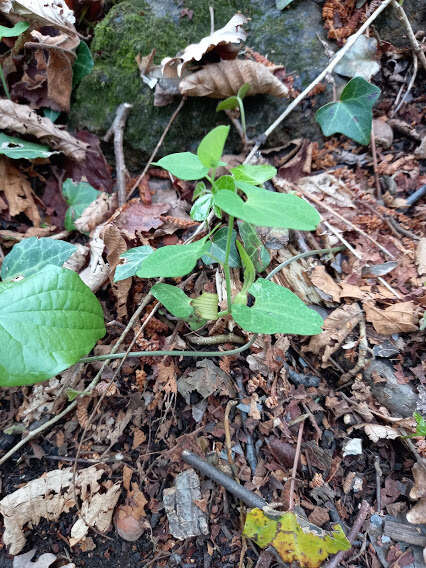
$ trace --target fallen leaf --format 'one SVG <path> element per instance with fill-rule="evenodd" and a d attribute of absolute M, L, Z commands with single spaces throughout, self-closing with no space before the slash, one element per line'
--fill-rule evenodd
<path fill-rule="evenodd" d="M 416 263 L 418 267 L 418 273 L 420 277 L 424 277 L 426 274 L 426 238 L 422 238 L 418 243 L 416 251 Z"/>
<path fill-rule="evenodd" d="M 418 501 L 414 506 L 406 515 L 407 521 L 416 525 L 421 524 L 426 524 L 426 496 Z"/>
<path fill-rule="evenodd" d="M 148 205 L 144 205 L 139 198 L 131 199 L 118 213 L 116 217 L 113 218 L 117 226 L 121 231 L 123 235 L 130 239 L 136 239 L 142 233 L 159 227 L 164 223 L 159 217 L 168 212 L 170 206 L 166 203 L 160 203 Z"/>
<path fill-rule="evenodd" d="M 372 323 L 377 333 L 384 335 L 391 335 L 395 333 L 403 333 L 417 331 L 418 329 L 417 320 L 414 303 L 410 301 L 393 304 L 385 309 L 380 309 L 370 302 L 364 302 L 363 305 L 366 315 L 366 319 Z"/>
<path fill-rule="evenodd" d="M 83 233 L 88 233 L 109 218 L 117 207 L 117 193 L 109 194 L 101 192 L 94 201 L 93 200 L 82 213 L 79 218 L 74 221 L 74 225 L 77 230 Z"/>
<path fill-rule="evenodd" d="M 414 463 L 412 470 L 414 480 L 414 484 L 410 491 L 410 499 L 417 500 L 421 498 L 426 497 L 426 467 L 419 463 Z"/>
<path fill-rule="evenodd" d="M 127 316 L 127 301 L 132 281 L 130 277 L 116 282 L 113 282 L 115 270 L 119 262 L 121 254 L 127 251 L 127 244 L 120 231 L 115 225 L 110 223 L 106 225 L 103 230 L 102 237 L 105 243 L 107 250 L 107 259 L 109 266 L 109 276 L 112 283 L 112 289 L 117 301 L 117 315 L 119 319 Z"/>
<path fill-rule="evenodd" d="M 34 200 L 31 186 L 29 182 L 18 169 L 13 166 L 10 160 L 4 157 L 0 157 L 0 190 L 3 191 L 8 202 L 10 216 L 13 217 L 23 213 L 31 220 L 34 225 L 38 227 L 40 224 L 40 214 Z"/>
<path fill-rule="evenodd" d="M 396 439 L 401 435 L 398 430 L 389 426 L 377 424 L 364 424 L 364 430 L 368 437 L 375 443 L 382 439 Z"/>
<path fill-rule="evenodd" d="M 247 60 L 234 59 L 206 65 L 200 70 L 185 77 L 179 84 L 179 89 L 182 95 L 214 98 L 218 99 L 236 95 L 240 87 L 247 82 L 251 85 L 247 95 L 268 94 L 279 97 L 288 96 L 288 88 L 263 64 Z"/>
<path fill-rule="evenodd" d="M 252 539 L 262 548 L 272 545 L 285 563 L 291 563 L 295 561 L 303 568 L 319 568 L 323 562 L 330 554 L 334 554 L 341 550 L 347 550 L 351 548 L 351 544 L 347 539 L 340 525 L 334 525 L 332 533 L 328 533 L 313 525 L 302 527 L 299 520 L 293 512 L 270 514 L 266 515 L 261 509 L 252 509 L 247 515 L 244 530 L 244 535 Z"/>
<path fill-rule="evenodd" d="M 89 243 L 90 253 L 90 258 L 88 266 L 79 274 L 82 281 L 94 292 L 95 292 L 107 281 L 109 272 L 109 267 L 103 258 L 103 253 L 105 246 L 103 239 L 99 236 L 102 230 L 102 226 L 98 226 L 95 230 Z"/>
<path fill-rule="evenodd" d="M 13 560 L 12 568 L 49 568 L 52 564 L 58 560 L 58 558 L 55 554 L 49 553 L 45 553 L 39 556 L 35 562 L 31 560 L 36 553 L 36 549 L 33 549 L 28 552 L 14 557 Z M 68 563 L 60 568 L 75 568 L 75 563 Z"/>
<path fill-rule="evenodd" d="M 134 429 L 133 436 L 132 449 L 136 449 L 137 448 L 143 443 L 146 441 L 146 434 L 141 430 L 137 428 Z"/>
<path fill-rule="evenodd" d="M 127 541 L 132 542 L 136 541 L 149 527 L 146 518 L 145 506 L 147 501 L 144 495 L 140 490 L 136 483 L 132 483 L 132 489 L 128 491 L 124 505 L 119 505 L 116 510 L 114 516 L 114 525 L 120 537 Z"/>
<path fill-rule="evenodd" d="M 319 265 L 315 267 L 310 275 L 311 282 L 318 288 L 329 295 L 335 302 L 339 302 L 341 294 L 341 290 L 339 286 L 335 281 L 326 271 L 325 267 L 323 265 Z"/>
<path fill-rule="evenodd" d="M 181 377 L 178 381 L 178 391 L 185 399 L 188 405 L 190 402 L 190 392 L 197 391 L 204 399 L 217 391 L 222 392 L 231 397 L 236 393 L 228 374 L 223 371 L 218 367 L 209 359 L 204 359 L 196 362 L 198 369 L 191 371 L 186 375 Z"/>
<path fill-rule="evenodd" d="M 3 0 L 0 4 L 0 11 L 7 14 L 21 16 L 27 20 L 58 27 L 67 31 L 76 33 L 74 28 L 75 18 L 72 10 L 70 10 L 64 0 Z"/>

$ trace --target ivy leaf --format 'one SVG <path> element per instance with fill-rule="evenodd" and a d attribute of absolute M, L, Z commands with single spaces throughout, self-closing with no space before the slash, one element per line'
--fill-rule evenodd
<path fill-rule="evenodd" d="M 233 192 L 221 190 L 215 194 L 215 203 L 228 214 L 255 225 L 280 228 L 288 228 L 300 230 L 314 230 L 320 221 L 320 217 L 317 211 L 307 202 L 295 195 L 278 193 L 268 191 L 239 181 L 238 186 L 247 195 L 247 201 L 243 201 L 240 196 Z"/>
<path fill-rule="evenodd" d="M 291 512 L 267 516 L 261 509 L 252 509 L 247 515 L 244 530 L 244 535 L 252 539 L 262 548 L 272 545 L 285 563 L 290 564 L 296 561 L 301 568 L 319 568 L 327 557 L 342 550 L 348 550 L 352 547 L 339 524 L 334 525 L 332 533 L 328 533 L 313 525 L 302 528 L 295 514 Z"/>
<path fill-rule="evenodd" d="M 207 265 L 212 264 L 217 262 L 224 263 L 225 259 L 226 251 L 227 231 L 227 227 L 221 227 L 214 235 L 206 254 L 202 257 L 202 261 Z M 236 268 L 240 267 L 240 261 L 236 246 L 236 233 L 233 229 L 231 240 L 231 248 L 229 258 L 229 266 L 232 268 Z"/>
<path fill-rule="evenodd" d="M 231 126 L 218 126 L 209 132 L 201 141 L 198 147 L 197 152 L 198 157 L 203 165 L 207 167 L 208 169 L 215 168 L 219 165 L 220 159 L 222 155 L 225 143 Z"/>
<path fill-rule="evenodd" d="M 238 221 L 238 226 L 240 235 L 244 243 L 244 248 L 255 266 L 256 272 L 263 272 L 270 263 L 270 255 L 260 239 L 254 226 L 244 221 Z"/>
<path fill-rule="evenodd" d="M 80 217 L 84 211 L 98 196 L 99 192 L 92 187 L 88 182 L 75 182 L 69 178 L 64 181 L 62 188 L 63 195 L 69 207 L 65 215 L 65 228 L 70 231 L 75 230 L 74 221 Z"/>
<path fill-rule="evenodd" d="M 273 177 L 278 173 L 275 167 L 268 165 L 241 165 L 235 167 L 230 170 L 235 180 L 245 182 L 254 185 L 260 185 Z"/>
<path fill-rule="evenodd" d="M 343 90 L 339 101 L 326 104 L 317 111 L 316 116 L 316 120 L 320 125 L 324 135 L 329 136 L 336 133 L 341 133 L 352 139 L 360 144 L 367 145 L 370 141 L 372 118 L 372 108 L 377 100 L 381 92 L 379 88 L 369 83 L 361 77 L 355 77 L 349 81 Z"/>
<path fill-rule="evenodd" d="M 151 288 L 150 293 L 174 316 L 181 319 L 187 319 L 194 313 L 194 309 L 191 304 L 191 300 L 179 287 L 163 283 L 157 283 Z"/>
<path fill-rule="evenodd" d="M 85 41 L 81 40 L 77 48 L 76 53 L 77 56 L 74 62 L 73 67 L 72 87 L 75 88 L 80 82 L 84 77 L 90 74 L 94 66 L 94 61 L 90 49 Z"/>
<path fill-rule="evenodd" d="M 184 180 L 197 180 L 203 178 L 208 174 L 209 170 L 200 160 L 198 156 L 190 152 L 178 153 L 170 154 L 162 158 L 157 162 L 153 162 L 154 165 L 157 165 L 168 171 L 177 178 Z"/>
<path fill-rule="evenodd" d="M 208 216 L 212 206 L 213 200 L 213 195 L 210 193 L 201 196 L 195 201 L 191 209 L 190 214 L 191 219 L 198 221 L 202 221 L 206 220 Z"/>
<path fill-rule="evenodd" d="M 206 237 L 194 243 L 182 245 L 168 245 L 157 249 L 143 261 L 137 272 L 137 276 L 143 278 L 166 277 L 177 277 L 186 275 L 192 271 L 197 261 L 206 251 L 209 245 Z"/>
<path fill-rule="evenodd" d="M 232 315 L 240 327 L 248 331 L 265 334 L 273 334 L 278 333 L 282 334 L 313 335 L 321 333 L 323 320 L 315 311 L 307 307 L 300 298 L 286 288 L 264 279 L 260 278 L 249 288 L 249 292 L 256 298 L 255 304 L 251 307 L 243 305 L 236 305 L 232 307 Z"/>
<path fill-rule="evenodd" d="M 47 158 L 54 154 L 59 153 L 54 151 L 50 151 L 48 147 L 40 144 L 29 142 L 20 138 L 12 137 L 0 132 L 0 155 L 4 155 L 13 159 L 20 159 L 24 158 L 29 160 L 39 158 Z"/>
<path fill-rule="evenodd" d="M 11 28 L 0 25 L 0 39 L 4 37 L 15 37 L 20 35 L 25 32 L 28 28 L 30 24 L 26 22 L 22 21 L 18 22 Z"/>
<path fill-rule="evenodd" d="M 136 275 L 137 271 L 143 260 L 155 250 L 152 247 L 145 245 L 144 246 L 136 247 L 130 249 L 119 256 L 127 261 L 123 264 L 117 265 L 114 276 L 114 283 Z"/>
<path fill-rule="evenodd" d="M 0 386 L 13 386 L 31 384 L 48 379 L 74 364 L 91 350 L 95 344 L 105 333 L 102 308 L 96 297 L 75 272 L 50 265 L 39 272 L 0 291 L 0 342 L 2 346 L 2 355 L 0 363 Z"/>
<path fill-rule="evenodd" d="M 49 264 L 61 267 L 68 258 L 74 253 L 77 248 L 76 246 L 64 241 L 48 238 L 42 238 L 30 237 L 23 240 L 14 246 L 3 262 L 1 269 L 1 278 L 4 280 L 12 280 L 18 276 L 22 276 L 27 277 L 39 271 Z"/>

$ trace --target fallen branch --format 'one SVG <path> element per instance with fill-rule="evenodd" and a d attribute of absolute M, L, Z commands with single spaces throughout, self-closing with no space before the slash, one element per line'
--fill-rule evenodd
<path fill-rule="evenodd" d="M 402 6 L 397 0 L 392 0 L 392 5 L 396 12 L 397 17 L 405 29 L 412 49 L 417 57 L 420 61 L 425 71 L 426 69 L 426 57 L 421 46 L 418 42 L 414 34 L 413 30 L 405 12 Z"/>

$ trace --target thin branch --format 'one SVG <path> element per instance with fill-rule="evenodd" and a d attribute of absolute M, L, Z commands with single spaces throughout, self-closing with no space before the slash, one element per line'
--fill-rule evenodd
<path fill-rule="evenodd" d="M 356 33 L 351 36 L 346 43 L 337 53 L 334 58 L 324 70 L 311 82 L 309 86 L 304 89 L 285 110 L 264 132 L 260 137 L 261 141 L 255 144 L 255 145 L 247 157 L 244 163 L 250 163 L 251 158 L 255 155 L 261 145 L 265 142 L 267 138 L 279 125 L 298 105 L 310 92 L 313 88 L 323 80 L 335 67 L 356 41 L 378 16 L 393 0 L 384 0 L 384 1 L 363 24 Z"/>
<path fill-rule="evenodd" d="M 304 420 L 300 423 L 299 428 L 297 442 L 294 460 L 293 465 L 292 474 L 290 483 L 289 502 L 289 510 L 293 512 L 294 506 L 294 502 L 295 482 L 297 473 L 297 469 L 300 457 L 302 438 L 303 440 Z"/>
<path fill-rule="evenodd" d="M 418 58 L 423 66 L 424 70 L 426 70 L 426 57 L 421 45 L 418 42 L 414 34 L 413 30 L 406 14 L 402 6 L 396 0 L 392 0 L 392 5 L 396 12 L 396 15 L 405 29 L 411 46 L 415 54 Z"/>

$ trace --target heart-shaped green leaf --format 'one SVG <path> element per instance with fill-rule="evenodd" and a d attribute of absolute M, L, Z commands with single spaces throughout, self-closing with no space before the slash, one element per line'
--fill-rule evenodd
<path fill-rule="evenodd" d="M 256 185 L 260 185 L 275 176 L 277 172 L 276 168 L 270 165 L 241 165 L 235 167 L 230 170 L 235 180 L 245 182 L 249 184 Z"/>
<path fill-rule="evenodd" d="M 214 235 L 206 254 L 202 258 L 203 262 L 208 265 L 217 262 L 224 263 L 226 253 L 227 231 L 227 227 L 221 227 Z M 236 242 L 236 233 L 233 229 L 231 240 L 231 248 L 229 258 L 229 266 L 232 268 L 236 268 L 240 266 L 240 261 L 235 242 Z"/>
<path fill-rule="evenodd" d="M 9 136 L 1 132 L 0 133 L 0 155 L 4 155 L 13 159 L 20 159 L 24 158 L 29 160 L 39 158 L 47 158 L 54 154 L 59 153 L 54 151 L 50 151 L 48 147 L 18 138 Z"/>
<path fill-rule="evenodd" d="M 99 192 L 92 187 L 88 182 L 75 182 L 69 178 L 64 181 L 62 188 L 63 195 L 69 207 L 65 215 L 65 228 L 70 231 L 75 229 L 74 221 L 80 217 L 84 211 L 98 196 Z"/>
<path fill-rule="evenodd" d="M 243 201 L 240 196 L 233 192 L 221 190 L 215 194 L 215 203 L 228 214 L 252 224 L 263 226 L 301 230 L 314 230 L 320 221 L 320 217 L 317 211 L 308 203 L 295 195 L 271 192 L 239 181 L 238 186 L 247 195 L 247 201 Z"/>
<path fill-rule="evenodd" d="M 39 271 L 47 265 L 62 266 L 67 259 L 74 253 L 77 248 L 76 246 L 64 241 L 48 238 L 42 238 L 30 237 L 22 241 L 14 246 L 3 262 L 1 269 L 1 276 L 3 280 L 11 280 L 18 276 L 23 276 L 27 277 Z"/>
<path fill-rule="evenodd" d="M 133 248 L 120 255 L 120 258 L 124 258 L 126 262 L 123 264 L 117 265 L 114 276 L 114 283 L 136 275 L 137 271 L 143 260 L 145 260 L 154 250 L 153 248 L 147 245 Z"/>
<path fill-rule="evenodd" d="M 244 243 L 244 247 L 247 253 L 250 257 L 257 272 L 263 272 L 270 263 L 270 255 L 260 239 L 254 226 L 244 221 L 238 221 L 238 226 L 240 235 Z"/>
<path fill-rule="evenodd" d="M 201 141 L 198 147 L 197 152 L 198 157 L 203 165 L 207 167 L 208 169 L 217 167 L 219 163 L 230 128 L 229 126 L 218 126 L 209 132 Z"/>
<path fill-rule="evenodd" d="M 191 299 L 179 287 L 163 283 L 157 283 L 151 288 L 150 293 L 174 316 L 181 319 L 187 319 L 194 313 L 194 309 L 191 305 Z"/>
<path fill-rule="evenodd" d="M 250 287 L 249 291 L 255 298 L 255 304 L 251 307 L 240 305 L 232 305 L 232 314 L 234 319 L 241 328 L 251 332 L 267 334 L 279 333 L 284 334 L 311 335 L 321 333 L 323 320 L 315 311 L 307 307 L 296 295 L 286 288 L 264 279 L 260 278 Z"/>
<path fill-rule="evenodd" d="M 159 166 L 168 171 L 177 178 L 184 180 L 197 180 L 203 178 L 208 174 L 209 170 L 200 160 L 198 156 L 190 152 L 184 152 L 180 153 L 176 153 L 168 155 L 162 158 L 154 164 Z"/>
<path fill-rule="evenodd" d="M 205 253 L 209 246 L 207 236 L 194 243 L 182 245 L 171 245 L 165 246 L 156 250 L 143 261 L 137 272 L 137 276 L 143 278 L 166 277 L 177 277 L 186 275 L 192 271 L 198 259 Z"/>
<path fill-rule="evenodd" d="M 326 104 L 317 111 L 316 118 L 325 136 L 329 136 L 336 133 L 341 133 L 352 139 L 360 144 L 366 145 L 370 142 L 372 119 L 372 108 L 379 96 L 381 92 L 379 88 L 371 84 L 360 77 L 355 77 L 349 81 L 343 90 L 339 101 Z"/>
<path fill-rule="evenodd" d="M 75 272 L 50 265 L 39 272 L 11 285 L 0 291 L 0 343 L 2 347 L 2 356 L 0 362 L 0 386 L 12 386 L 30 384 L 48 379 L 75 363 L 92 349 L 97 340 L 105 334 L 102 308 L 96 297 Z"/>

